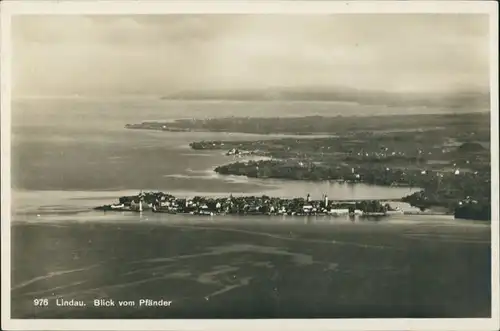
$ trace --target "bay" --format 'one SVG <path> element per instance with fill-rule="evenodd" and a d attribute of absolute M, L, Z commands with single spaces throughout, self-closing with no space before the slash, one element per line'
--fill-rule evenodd
<path fill-rule="evenodd" d="M 135 194 L 139 190 L 160 190 L 182 196 L 264 194 L 285 197 L 305 196 L 308 192 L 316 199 L 326 192 L 331 199 L 395 199 L 410 193 L 410 189 L 332 183 L 253 179 L 215 174 L 212 168 L 234 160 L 220 152 L 192 151 L 187 144 L 196 140 L 268 139 L 276 136 L 221 133 L 168 133 L 124 129 L 125 124 L 151 120 L 166 120 L 189 117 L 246 116 L 279 116 L 372 114 L 443 112 L 439 109 L 409 109 L 324 102 L 195 102 L 167 101 L 153 98 L 87 99 L 78 98 L 58 99 L 15 99 L 12 109 L 12 228 L 11 305 L 13 318 L 350 318 L 488 317 L 491 313 L 491 250 L 489 225 L 479 222 L 456 220 L 449 216 L 393 216 L 381 219 L 373 218 L 230 216 L 201 217 L 190 215 L 111 213 L 92 211 L 93 206 L 114 202 L 120 195 Z M 149 299 L 173 301 L 169 308 L 93 308 L 94 299 L 131 300 Z M 55 306 L 57 298 L 84 301 L 86 308 Z M 49 307 L 34 307 L 33 298 L 48 298 Z"/>

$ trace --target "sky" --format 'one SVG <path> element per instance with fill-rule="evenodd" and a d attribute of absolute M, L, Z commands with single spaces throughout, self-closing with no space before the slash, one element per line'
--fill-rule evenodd
<path fill-rule="evenodd" d="M 17 16 L 12 19 L 13 56 L 12 65 L 13 96 L 42 95 L 161 95 L 181 91 L 225 89 L 247 89 L 277 87 L 351 87 L 363 90 L 373 90 L 415 92 L 445 92 L 461 90 L 489 90 L 489 49 L 488 16 L 476 14 L 405 14 L 253 15 L 170 15 L 95 16 Z"/>

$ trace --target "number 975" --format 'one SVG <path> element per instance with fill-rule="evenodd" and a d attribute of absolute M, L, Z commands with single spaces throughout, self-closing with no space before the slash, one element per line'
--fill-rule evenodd
<path fill-rule="evenodd" d="M 33 302 L 34 306 L 48 306 L 48 299 L 44 298 L 45 299 L 34 299 Z"/>

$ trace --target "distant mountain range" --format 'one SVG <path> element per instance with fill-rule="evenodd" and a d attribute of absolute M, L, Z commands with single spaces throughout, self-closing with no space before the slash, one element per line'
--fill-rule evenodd
<path fill-rule="evenodd" d="M 278 88 L 256 89 L 212 90 L 188 91 L 175 92 L 162 97 L 162 99 L 177 100 L 222 100 L 245 101 L 274 100 L 279 101 L 325 101 L 354 102 L 362 104 L 398 106 L 432 106 L 455 107 L 459 108 L 464 107 L 474 107 L 489 108 L 490 100 L 490 96 L 488 92 L 476 91 L 459 91 L 451 93 L 413 93 L 393 92 L 360 90 L 342 87 L 328 88 L 312 88 Z"/>

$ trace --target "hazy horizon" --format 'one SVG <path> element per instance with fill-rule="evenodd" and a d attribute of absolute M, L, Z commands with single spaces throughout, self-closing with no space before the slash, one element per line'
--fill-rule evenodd
<path fill-rule="evenodd" d="M 25 96 L 160 96 L 185 91 L 250 90 L 281 87 L 300 89 L 354 88 L 359 90 L 416 93 L 489 92 L 489 23 L 487 15 L 473 14 L 397 14 L 249 15 L 137 15 L 127 16 L 107 15 L 95 16 L 66 15 L 62 16 L 46 15 L 12 17 L 13 44 L 12 89 L 14 97 Z"/>

